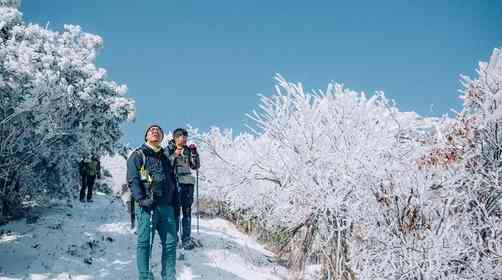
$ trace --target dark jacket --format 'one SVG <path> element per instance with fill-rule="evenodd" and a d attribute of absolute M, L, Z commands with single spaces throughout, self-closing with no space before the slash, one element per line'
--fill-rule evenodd
<path fill-rule="evenodd" d="M 135 150 L 127 160 L 127 180 L 130 186 L 133 198 L 135 201 L 139 201 L 152 195 L 157 205 L 163 205 L 174 206 L 176 201 L 176 186 L 173 169 L 163 149 L 156 153 L 149 147 L 145 143 L 137 150 Z M 141 169 L 142 164 L 150 175 L 152 180 L 151 183 L 141 180 L 140 168 Z M 143 163 L 143 157 L 139 151 L 140 148 L 143 153 L 147 162 Z"/>
<path fill-rule="evenodd" d="M 176 156 L 174 152 L 175 152 L 176 148 L 173 140 L 171 140 L 167 148 L 168 152 L 168 157 L 170 162 L 174 169 L 174 173 L 179 183 L 186 184 L 195 184 L 195 179 L 191 173 L 190 169 L 200 169 L 200 160 L 198 152 L 192 152 L 187 146 L 185 148 L 180 156 Z"/>
<path fill-rule="evenodd" d="M 101 169 L 100 162 L 98 159 L 94 158 L 90 160 L 82 160 L 79 164 L 79 172 L 81 176 L 85 176 L 96 177 L 101 178 Z"/>

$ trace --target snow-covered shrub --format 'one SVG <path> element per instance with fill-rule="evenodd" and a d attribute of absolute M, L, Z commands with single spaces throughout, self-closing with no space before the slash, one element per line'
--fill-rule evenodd
<path fill-rule="evenodd" d="M 302 269 L 309 259 L 316 257 L 324 260 L 328 270 L 337 270 L 340 275 L 350 275 L 347 241 L 353 221 L 361 215 L 361 209 L 367 209 L 368 200 L 375 200 L 373 187 L 378 185 L 386 173 L 382 169 L 394 157 L 408 149 L 396 149 L 406 132 L 421 120 L 415 115 L 401 113 L 380 93 L 370 97 L 348 90 L 337 84 L 331 84 L 326 91 L 315 94 L 305 93 L 301 85 L 290 84 L 278 75 L 277 95 L 262 98 L 261 111 L 251 115 L 257 125 L 257 135 L 242 134 L 234 138 L 230 132 L 222 132 L 216 128 L 201 137 L 203 169 L 201 173 L 204 182 L 203 195 L 213 200 L 222 202 L 233 211 L 241 211 L 265 229 L 279 237 L 282 249 L 286 251 L 292 264 Z M 343 246 L 343 250 L 332 251 Z"/>
<path fill-rule="evenodd" d="M 480 62 L 477 70 L 478 78 L 473 80 L 467 77 L 463 77 L 464 87 L 464 109 L 459 118 L 459 122 L 462 121 L 466 122 L 467 132 L 463 138 L 462 155 L 463 159 L 462 180 L 455 184 L 462 198 L 460 207 L 464 214 L 462 240 L 464 248 L 463 257 L 461 265 L 464 276 L 481 279 L 501 279 L 502 273 L 502 133 L 502 49 L 494 49 L 489 62 Z"/>
<path fill-rule="evenodd" d="M 370 96 L 348 90 L 337 84 L 330 84 L 325 92 L 305 93 L 301 84 L 291 84 L 278 75 L 277 94 L 262 98 L 260 110 L 249 116 L 255 121 L 252 134 L 232 135 L 231 131 L 215 128 L 197 137 L 201 148 L 201 192 L 204 199 L 215 201 L 240 218 L 247 217 L 262 230 L 274 235 L 276 244 L 300 271 L 309 263 L 321 263 L 320 279 L 499 279 L 502 274 L 501 251 L 502 239 L 500 172 L 500 99 L 502 84 L 502 58 L 499 50 L 495 50 L 490 63 L 480 63 L 478 80 L 465 79 L 465 109 L 454 118 L 422 118 L 413 113 L 401 112 L 381 93 Z"/>
<path fill-rule="evenodd" d="M 127 90 L 126 86 L 107 80 L 105 70 L 95 65 L 96 56 L 102 44 L 102 39 L 98 36 L 82 32 L 78 26 L 65 25 L 63 32 L 52 31 L 37 25 L 22 22 L 21 15 L 16 8 L 18 1 L 2 1 L 0 7 L 0 190 L 1 195 L 0 216 L 12 214 L 13 209 L 20 201 L 55 195 L 67 195 L 71 188 L 76 185 L 78 160 L 93 153 L 100 155 L 114 151 L 120 146 L 119 141 L 122 134 L 119 124 L 133 117 L 134 103 L 123 95 Z"/>

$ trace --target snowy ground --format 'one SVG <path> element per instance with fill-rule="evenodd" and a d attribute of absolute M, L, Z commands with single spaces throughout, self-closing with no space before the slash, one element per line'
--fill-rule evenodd
<path fill-rule="evenodd" d="M 50 279 L 112 279 L 116 280 L 137 279 L 135 255 L 136 235 L 129 230 L 128 217 L 120 200 L 98 192 L 94 197 L 95 203 L 78 203 L 72 207 L 62 204 L 57 204 L 47 208 L 36 221 L 20 220 L 0 227 L 0 279 L 29 279 L 33 280 Z M 193 251 L 186 252 L 186 260 L 177 262 L 177 276 L 179 280 L 198 279 L 220 279 L 224 280 L 257 279 L 288 279 L 288 271 L 272 262 L 273 254 L 266 250 L 252 238 L 240 232 L 230 223 L 221 219 L 201 220 L 199 234 L 194 230 L 194 237 L 201 240 L 204 246 Z M 159 277 L 160 244 L 157 236 L 153 252 L 154 272 Z M 115 178 L 121 170 L 117 169 L 111 172 Z"/>
<path fill-rule="evenodd" d="M 97 193 L 94 203 L 77 204 L 73 209 L 62 205 L 52 207 L 33 224 L 28 224 L 23 220 L 0 227 L 2 234 L 0 238 L 0 279 L 125 279 L 136 279 L 135 246 L 135 234 L 129 230 L 128 218 L 119 200 Z M 204 247 L 186 253 L 186 260 L 177 263 L 178 279 L 287 279 L 287 271 L 271 262 L 273 255 L 251 238 L 241 233 L 229 222 L 219 219 L 201 220 L 199 235 L 195 231 L 194 236 L 202 241 Z M 154 272 L 159 276 L 160 244 L 157 236 L 154 251 Z"/>

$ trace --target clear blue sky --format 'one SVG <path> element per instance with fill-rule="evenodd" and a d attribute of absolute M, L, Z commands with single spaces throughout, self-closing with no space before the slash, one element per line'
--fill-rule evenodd
<path fill-rule="evenodd" d="M 329 81 L 338 81 L 352 89 L 371 93 L 383 89 L 388 97 L 395 99 L 401 110 L 412 110 L 424 115 L 438 116 L 449 112 L 450 108 L 459 109 L 462 103 L 458 98 L 459 74 L 473 75 L 479 60 L 487 60 L 493 48 L 502 46 L 502 0 L 474 1 L 281 1 L 204 1 L 182 0 L 177 1 L 71 0 L 23 0 L 21 8 L 25 21 L 45 25 L 48 21 L 51 29 L 61 30 L 64 24 L 78 24 L 87 32 L 98 34 L 104 38 L 104 48 L 98 58 L 98 65 L 107 69 L 110 78 L 129 87 L 128 95 L 137 101 L 137 121 L 126 126 L 126 142 L 136 145 L 141 143 L 146 123 L 158 122 L 167 130 L 188 124 L 206 130 L 212 126 L 231 128 L 238 132 L 245 129 L 244 124 L 251 122 L 244 116 L 259 104 L 258 94 L 273 94 L 274 75 L 277 71 L 291 81 L 301 81 L 307 89 L 324 89 Z"/>

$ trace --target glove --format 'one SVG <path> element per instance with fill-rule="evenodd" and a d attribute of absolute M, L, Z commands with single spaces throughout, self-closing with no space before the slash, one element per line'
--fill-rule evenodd
<path fill-rule="evenodd" d="M 175 150 L 176 148 L 176 146 L 174 140 L 171 139 L 168 143 L 168 149 L 170 152 Z"/>
<path fill-rule="evenodd" d="M 197 148 L 195 144 L 190 144 L 188 148 L 193 152 L 191 153 L 197 153 Z"/>
<path fill-rule="evenodd" d="M 147 198 L 139 200 L 139 205 L 142 207 L 150 209 L 154 207 L 154 200 L 149 198 Z"/>

